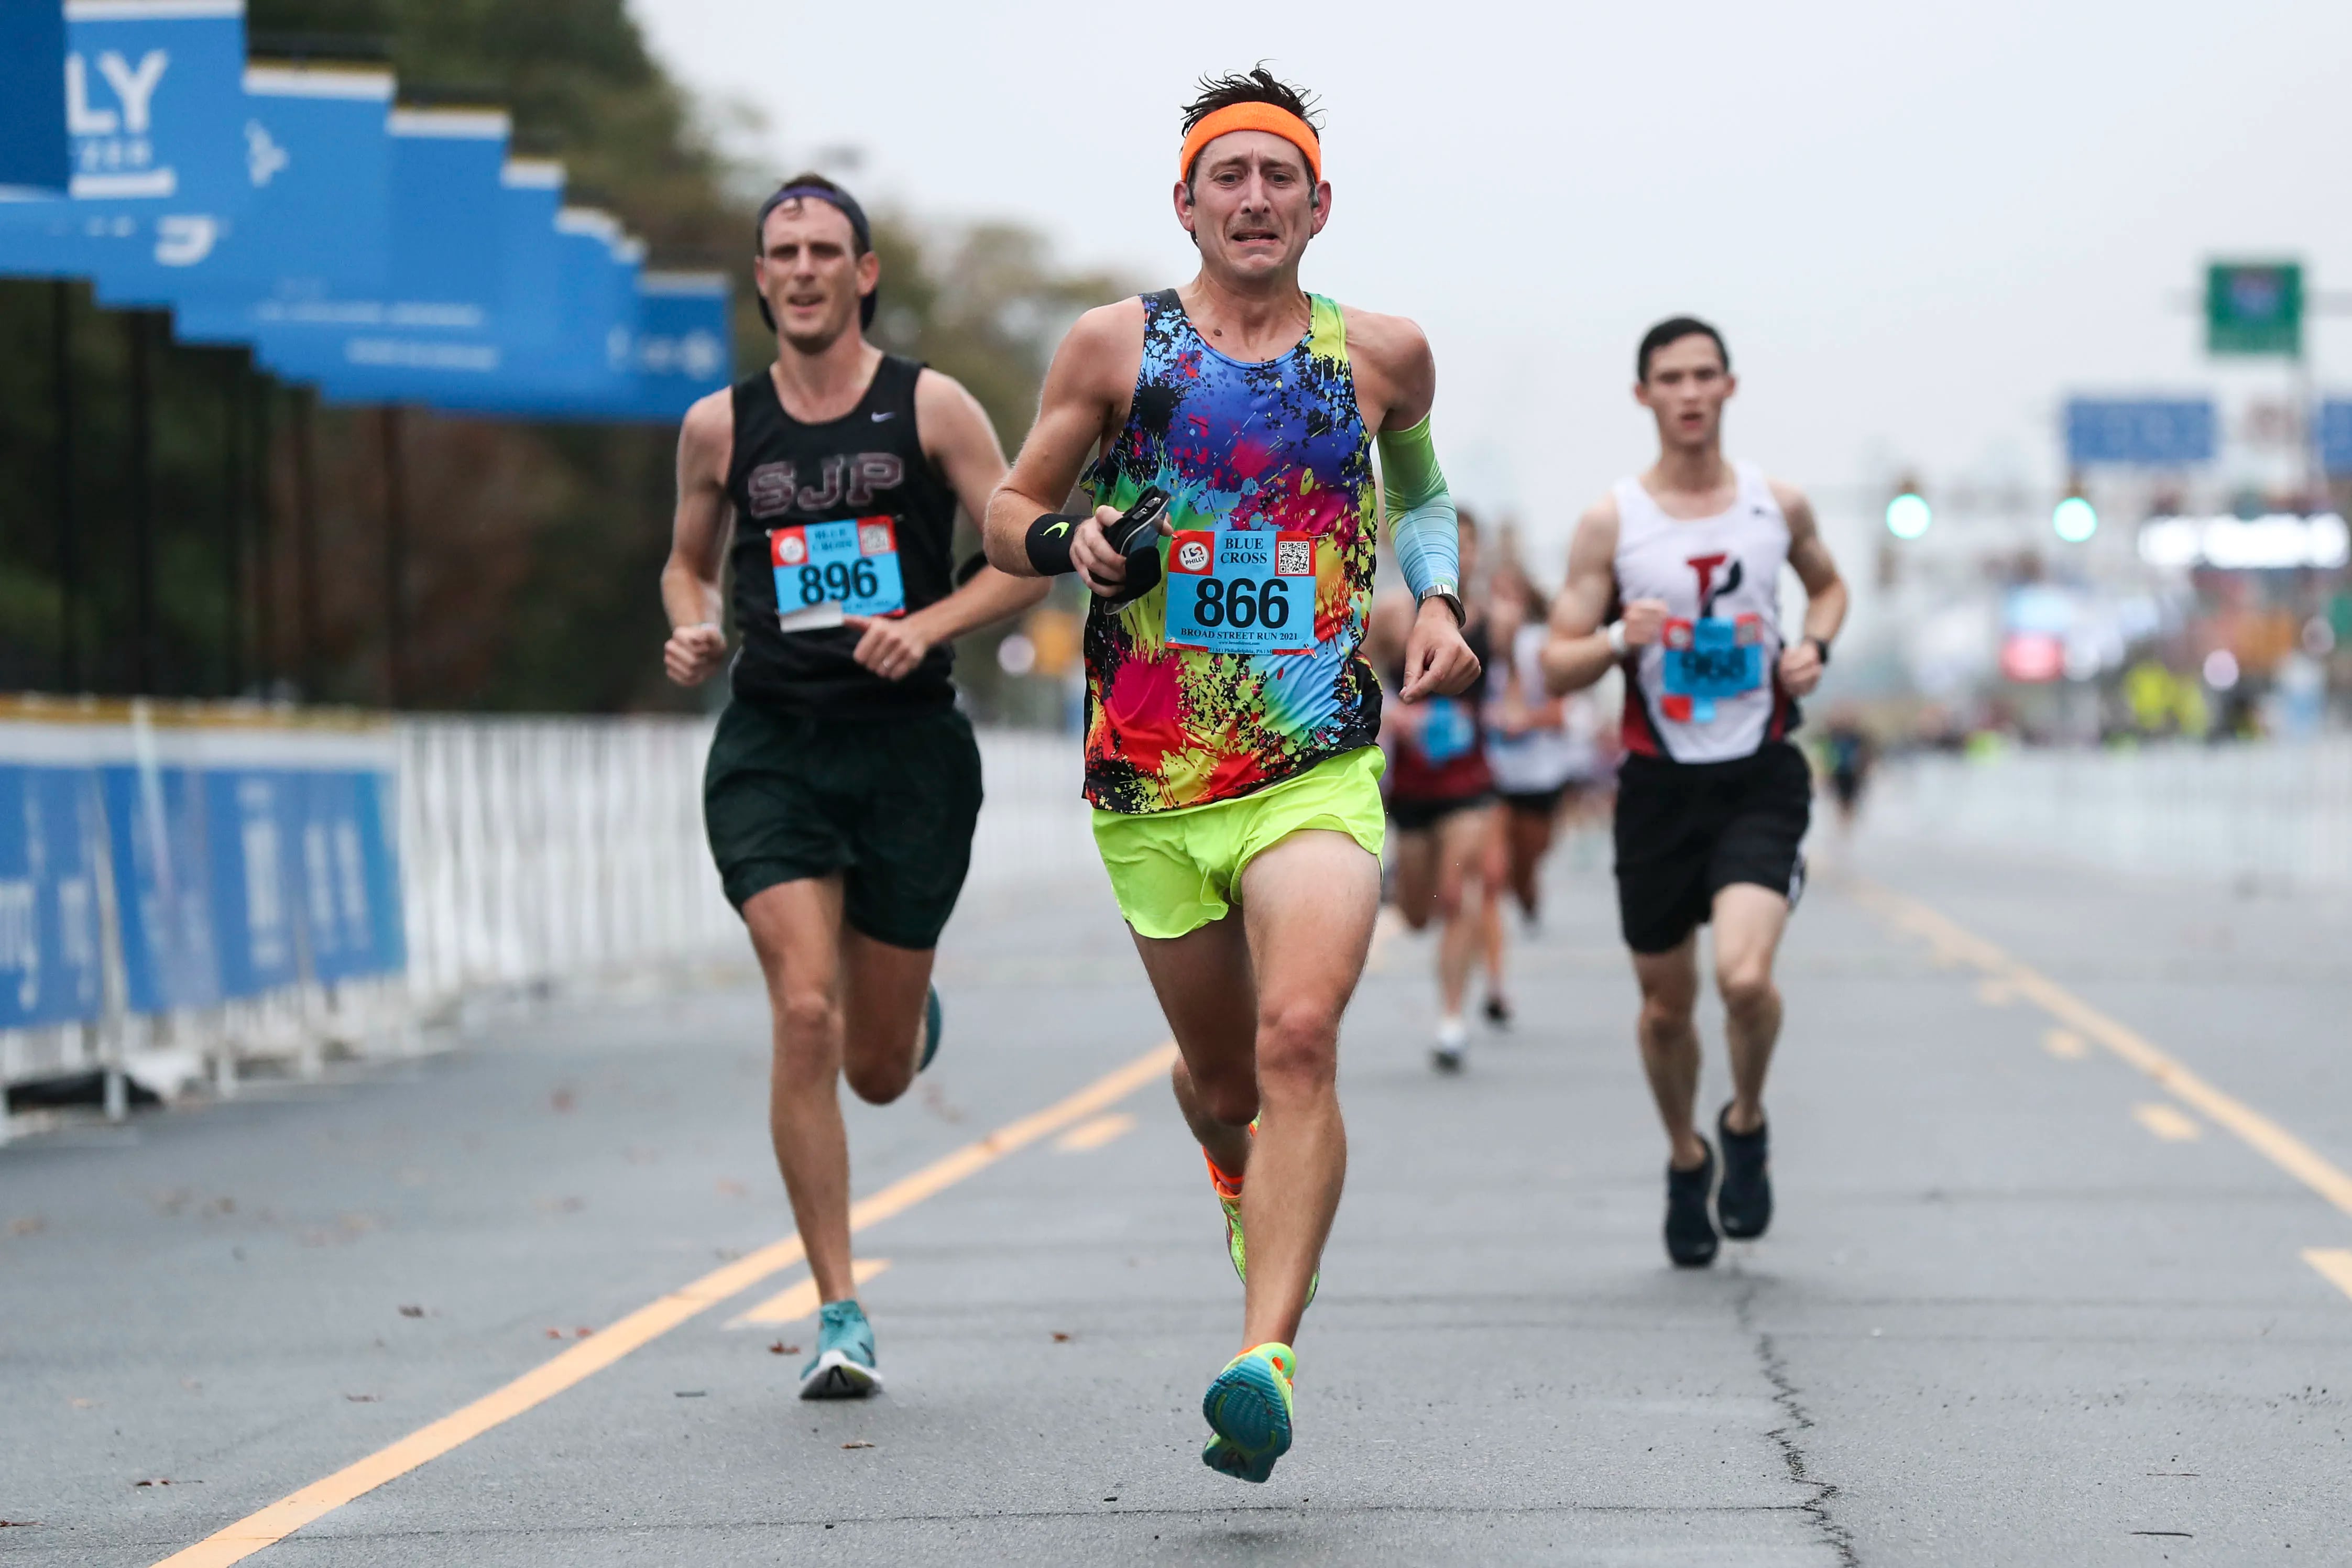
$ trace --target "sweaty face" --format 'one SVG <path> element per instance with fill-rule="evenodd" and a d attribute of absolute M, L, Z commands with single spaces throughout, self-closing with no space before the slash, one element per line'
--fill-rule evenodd
<path fill-rule="evenodd" d="M 825 201 L 803 198 L 786 202 L 768 215 L 762 234 L 762 252 L 755 264 L 755 279 L 785 341 L 803 353 L 823 352 L 857 322 L 861 294 L 875 284 L 879 264 L 871 253 L 860 257 L 856 252 L 855 232 L 846 216 Z"/>
<path fill-rule="evenodd" d="M 1652 351 L 1647 376 L 1635 388 L 1637 400 L 1654 413 L 1662 444 L 1676 446 L 1697 446 L 1714 440 L 1719 432 L 1722 405 L 1736 389 L 1736 382 L 1725 369 L 1721 353 L 1714 340 L 1703 333 L 1689 333 Z"/>
<path fill-rule="evenodd" d="M 1197 157 L 1190 181 L 1178 184 L 1174 196 L 1179 219 L 1192 235 L 1206 265 L 1241 278 L 1259 277 L 1292 267 L 1329 214 L 1328 184 L 1318 184 L 1308 173 L 1304 154 L 1288 141 L 1266 131 L 1239 131 L 1212 140 Z"/>

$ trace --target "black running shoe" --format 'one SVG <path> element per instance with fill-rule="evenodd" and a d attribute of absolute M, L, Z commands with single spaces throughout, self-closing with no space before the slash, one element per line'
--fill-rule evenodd
<path fill-rule="evenodd" d="M 1698 1268 L 1711 1264 L 1718 1249 L 1717 1232 L 1707 1210 L 1717 1164 L 1714 1149 L 1700 1138 L 1706 1157 L 1700 1166 L 1686 1171 L 1675 1169 L 1670 1162 L 1667 1173 L 1667 1202 L 1664 1227 L 1665 1246 L 1671 1260 L 1677 1267 Z"/>
<path fill-rule="evenodd" d="M 1718 1131 L 1723 1155 L 1723 1178 L 1717 1197 L 1717 1212 L 1724 1237 L 1738 1239 L 1752 1239 L 1764 1235 L 1772 1215 L 1772 1195 L 1769 1172 L 1768 1124 L 1761 1124 L 1750 1134 L 1737 1134 L 1727 1126 L 1728 1103 L 1718 1115 Z"/>
<path fill-rule="evenodd" d="M 1513 1019 L 1513 1013 L 1509 1002 L 1499 994 L 1489 994 L 1484 1004 L 1484 1016 L 1490 1025 L 1498 1030 L 1508 1030 Z"/>

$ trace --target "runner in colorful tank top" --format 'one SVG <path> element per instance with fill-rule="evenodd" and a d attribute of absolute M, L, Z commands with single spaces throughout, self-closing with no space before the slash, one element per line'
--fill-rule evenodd
<path fill-rule="evenodd" d="M 1098 604 L 1087 623 L 1087 798 L 1098 808 L 1129 814 L 1195 806 L 1242 796 L 1377 740 L 1379 684 L 1358 655 L 1371 600 L 1379 515 L 1369 437 L 1359 412 L 1341 308 L 1310 295 L 1308 331 L 1281 357 L 1256 364 L 1236 361 L 1203 340 L 1174 288 L 1145 297 L 1142 358 L 1129 420 L 1087 476 L 1096 502 L 1124 513 L 1151 486 L 1169 494 L 1171 536 L 1162 549 L 1168 588 L 1114 611 Z"/>
<path fill-rule="evenodd" d="M 1401 701 L 1460 692 L 1479 670 L 1462 635 L 1454 517 L 1428 434 L 1435 366 L 1412 322 L 1341 307 L 1299 287 L 1300 256 L 1332 213 L 1307 100 L 1261 69 L 1209 82 L 1187 110 L 1173 205 L 1201 253 L 1201 272 L 1185 287 L 1088 311 L 1057 350 L 1030 437 L 988 510 L 991 560 L 1019 575 L 1076 571 L 1090 591 L 1085 789 L 1110 882 L 1180 1049 L 1174 1092 L 1204 1155 L 1245 1294 L 1242 1344 L 1203 1396 L 1209 1467 L 1261 1483 L 1290 1444 L 1295 1340 L 1345 1176 L 1345 1134 L 1336 1094 L 1339 1022 L 1364 965 L 1378 905 L 1382 834 L 1378 685 L 1362 658 L 1381 502 L 1416 607 L 1405 645 Z M 1082 517 L 1056 513 L 1085 469 L 1097 509 Z"/>

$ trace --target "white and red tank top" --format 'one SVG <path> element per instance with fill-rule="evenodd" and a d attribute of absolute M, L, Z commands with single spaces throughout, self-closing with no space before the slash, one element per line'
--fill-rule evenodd
<path fill-rule="evenodd" d="M 1668 605 L 1662 643 L 1632 651 L 1626 662 L 1629 699 L 1624 705 L 1623 744 L 1628 752 L 1690 763 L 1726 761 L 1748 756 L 1791 727 L 1794 704 L 1779 684 L 1780 632 L 1779 585 L 1790 541 L 1787 521 L 1760 469 L 1736 463 L 1737 494 L 1729 509 L 1706 519 L 1682 520 L 1668 516 L 1636 478 L 1622 478 L 1612 487 L 1620 522 L 1614 565 L 1619 602 L 1654 598 Z"/>

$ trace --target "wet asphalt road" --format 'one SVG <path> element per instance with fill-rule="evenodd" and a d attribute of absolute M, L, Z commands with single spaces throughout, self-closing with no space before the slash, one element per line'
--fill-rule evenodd
<path fill-rule="evenodd" d="M 1865 845 L 1819 877 L 1785 948 L 1789 1025 L 1769 1098 L 1780 1208 L 1771 1234 L 1699 1274 L 1672 1271 L 1658 1242 L 1663 1153 L 1629 1040 L 1633 998 L 1601 870 L 1558 863 L 1544 932 L 1518 942 L 1515 1029 L 1479 1036 L 1461 1079 L 1432 1074 L 1427 946 L 1384 940 L 1342 1048 L 1351 1180 L 1301 1350 L 1297 1448 L 1261 1489 L 1202 1469 L 1199 1392 L 1235 1345 L 1240 1300 L 1198 1158 L 1157 1079 L 929 1186 L 858 1238 L 890 1393 L 866 1405 L 803 1405 L 791 1392 L 811 1323 L 729 1325 L 805 1276 L 785 1266 L 249 1559 L 307 1564 L 1597 1563 L 1689 1564 L 2323 1563 L 2352 1560 L 2352 1212 L 1999 970 L 2011 958 L 2298 1140 L 2330 1170 L 2352 1170 L 2352 1055 L 2345 1051 L 2352 910 L 2321 902 Z M 28 1564 L 152 1564 L 480 1397 L 790 1231 L 763 1135 L 763 1013 L 749 987 L 709 984 L 682 995 L 599 996 L 488 1028 L 449 1053 L 317 1086 L 259 1084 L 237 1102 L 39 1136 L 0 1152 L 0 1557 Z M 859 1191 L 875 1193 L 1150 1052 L 1165 1035 L 1105 894 L 1091 886 L 969 903 L 942 949 L 950 1033 L 940 1063 L 901 1105 L 853 1113 Z M 1719 1026 L 1710 1009 L 1706 1112 L 1723 1099 Z M 2007 956 L 1958 944 L 1920 905 Z"/>

